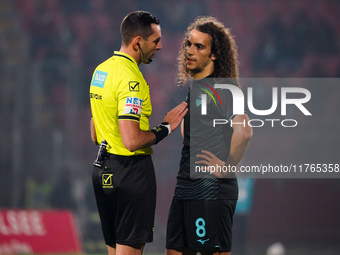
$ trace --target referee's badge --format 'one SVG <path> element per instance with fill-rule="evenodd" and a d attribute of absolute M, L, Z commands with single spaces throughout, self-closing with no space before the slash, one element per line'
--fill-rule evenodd
<path fill-rule="evenodd" d="M 102 180 L 103 188 L 113 188 L 112 181 L 112 175 L 114 174 L 102 174 Z"/>
<path fill-rule="evenodd" d="M 130 81 L 129 84 L 129 90 L 132 92 L 139 92 L 139 84 L 141 84 L 137 81 Z"/>

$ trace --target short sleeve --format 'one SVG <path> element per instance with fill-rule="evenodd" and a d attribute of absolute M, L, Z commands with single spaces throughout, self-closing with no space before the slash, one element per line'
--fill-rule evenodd
<path fill-rule="evenodd" d="M 141 116 L 144 97 L 144 91 L 142 91 L 143 87 L 143 82 L 139 79 L 130 79 L 132 80 L 123 79 L 118 89 L 117 97 L 118 103 L 118 120 L 128 120 L 139 121 Z"/>

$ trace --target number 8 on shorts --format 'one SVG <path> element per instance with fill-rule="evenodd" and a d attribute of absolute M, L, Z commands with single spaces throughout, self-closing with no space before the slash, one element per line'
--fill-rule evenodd
<path fill-rule="evenodd" d="M 197 228 L 196 227 L 196 232 L 197 236 L 201 238 L 205 236 L 206 234 L 205 224 L 205 220 L 202 218 L 198 218 L 195 223 L 195 224 Z"/>

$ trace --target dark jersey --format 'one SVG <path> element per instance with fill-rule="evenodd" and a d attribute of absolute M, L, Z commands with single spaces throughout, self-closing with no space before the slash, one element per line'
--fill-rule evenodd
<path fill-rule="evenodd" d="M 197 171 L 198 165 L 194 162 L 201 159 L 195 156 L 202 153 L 202 150 L 210 151 L 220 159 L 226 161 L 229 154 L 232 134 L 233 130 L 229 123 L 233 116 L 233 100 L 231 92 L 226 89 L 214 89 L 214 83 L 218 82 L 211 79 L 203 79 L 190 84 L 187 100 L 189 110 L 184 119 L 184 138 L 179 172 L 177 178 L 177 183 L 175 191 L 175 197 L 181 199 L 189 199 L 196 200 L 207 199 L 211 200 L 222 199 L 237 199 L 238 195 L 238 186 L 236 176 L 233 172 L 226 178 L 217 178 L 212 174 L 202 171 Z M 214 119 L 223 119 L 228 124 L 212 126 Z M 206 107 L 207 115 L 202 115 L 202 102 Z M 202 101 L 202 94 L 206 94 L 206 100 Z"/>

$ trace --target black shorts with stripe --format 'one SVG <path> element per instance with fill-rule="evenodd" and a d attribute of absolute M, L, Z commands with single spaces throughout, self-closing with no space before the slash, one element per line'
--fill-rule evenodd
<path fill-rule="evenodd" d="M 95 195 L 105 241 L 107 245 L 119 244 L 126 245 L 140 244 L 153 241 L 153 236 L 154 221 L 156 198 L 156 182 L 154 168 L 150 155 L 126 156 L 121 156 L 109 154 L 108 158 L 105 161 L 102 168 L 94 167 L 92 178 Z"/>
<path fill-rule="evenodd" d="M 166 244 L 166 248 L 177 250 L 183 248 L 189 249 L 195 251 L 208 251 L 231 252 L 233 216 L 235 211 L 237 200 L 183 200 L 175 198 L 174 197 L 170 210 L 167 227 Z"/>

